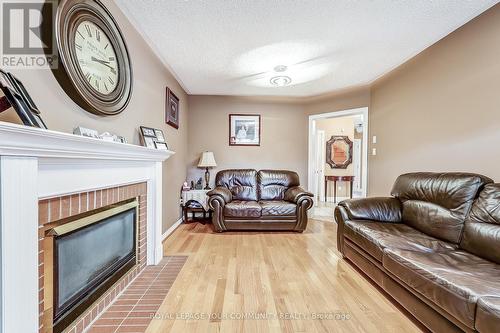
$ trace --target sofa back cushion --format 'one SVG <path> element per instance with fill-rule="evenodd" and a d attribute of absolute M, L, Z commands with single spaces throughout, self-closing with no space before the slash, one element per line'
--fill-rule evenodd
<path fill-rule="evenodd" d="M 257 201 L 257 171 L 252 169 L 232 169 L 228 170 L 223 170 L 218 172 L 216 176 L 216 186 L 222 186 L 228 188 L 231 192 L 234 200 Z"/>
<path fill-rule="evenodd" d="M 258 179 L 259 194 L 260 200 L 283 200 L 285 191 L 289 188 L 300 185 L 299 178 L 298 174 L 296 172 L 283 170 L 262 170 L 258 172 L 257 180 Z"/>
<path fill-rule="evenodd" d="M 409 173 L 398 177 L 390 193 L 402 201 L 402 218 L 403 222 L 431 236 L 457 244 L 459 244 L 465 219 L 478 192 L 485 184 L 492 182 L 489 178 L 480 175 L 464 173 Z"/>
<path fill-rule="evenodd" d="M 500 265 L 500 184 L 489 184 L 480 192 L 479 197 L 472 205 L 471 211 L 465 222 L 464 233 L 460 245 L 461 248 L 483 258 L 494 262 Z"/>

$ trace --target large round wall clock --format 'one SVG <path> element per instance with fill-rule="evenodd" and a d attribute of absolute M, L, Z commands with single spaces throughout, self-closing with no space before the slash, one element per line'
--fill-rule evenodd
<path fill-rule="evenodd" d="M 132 69 L 126 44 L 119 28 L 112 16 L 100 1 L 94 0 L 61 0 L 58 5 L 56 17 L 54 24 L 59 60 L 59 66 L 54 71 L 56 77 L 64 90 L 76 103 L 89 112 L 100 115 L 115 115 L 123 111 L 128 104 L 132 93 Z"/>

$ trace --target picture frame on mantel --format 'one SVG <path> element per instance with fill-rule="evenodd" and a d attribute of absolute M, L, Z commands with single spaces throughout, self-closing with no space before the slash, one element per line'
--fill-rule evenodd
<path fill-rule="evenodd" d="M 261 116 L 258 114 L 229 114 L 229 146 L 260 146 L 261 140 Z"/>
<path fill-rule="evenodd" d="M 165 123 L 177 129 L 179 128 L 179 110 L 180 106 L 179 99 L 167 86 L 166 91 L 166 96 L 165 117 Z"/>

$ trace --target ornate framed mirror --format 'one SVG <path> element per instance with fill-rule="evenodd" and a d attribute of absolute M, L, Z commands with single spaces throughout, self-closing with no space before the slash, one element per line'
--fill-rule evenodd
<path fill-rule="evenodd" d="M 346 136 L 332 136 L 330 140 L 326 143 L 326 163 L 330 165 L 331 168 L 336 169 L 346 169 L 352 162 L 353 146 L 353 142 Z"/>

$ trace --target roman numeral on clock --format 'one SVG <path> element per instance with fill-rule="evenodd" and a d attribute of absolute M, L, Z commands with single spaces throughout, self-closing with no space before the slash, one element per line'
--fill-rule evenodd
<path fill-rule="evenodd" d="M 114 84 L 114 81 L 110 78 L 112 77 L 108 77 L 109 82 L 112 84 Z"/>
<path fill-rule="evenodd" d="M 80 51 L 82 51 L 82 46 L 77 44 L 75 44 L 75 47 Z"/>
<path fill-rule="evenodd" d="M 90 84 L 91 80 L 91 74 L 90 73 L 86 73 L 85 78 L 86 76 L 86 78 L 89 82 Z"/>
<path fill-rule="evenodd" d="M 101 39 L 100 35 L 100 31 L 96 29 L 95 34 L 96 32 L 96 38 L 99 43 Z"/>
<path fill-rule="evenodd" d="M 89 36 L 90 37 L 92 37 L 92 33 L 89 25 L 85 24 L 85 26 L 87 33 Z"/>

